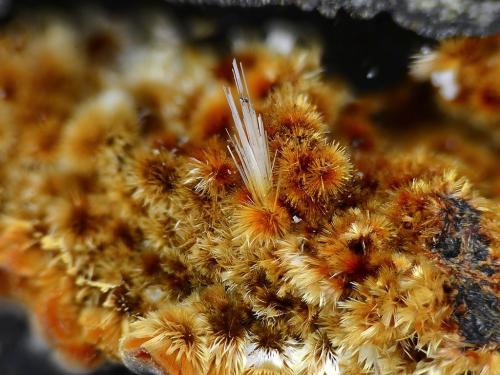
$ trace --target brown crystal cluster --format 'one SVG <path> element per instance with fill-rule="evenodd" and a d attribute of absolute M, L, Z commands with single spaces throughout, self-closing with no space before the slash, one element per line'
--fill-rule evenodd
<path fill-rule="evenodd" d="M 426 107 L 418 97 L 422 91 L 429 97 L 429 87 L 409 82 L 397 89 L 371 97 L 355 97 L 344 84 L 321 76 L 318 46 L 297 46 L 285 54 L 274 52 L 261 41 L 240 41 L 226 56 L 184 44 L 177 31 L 162 19 L 150 19 L 139 37 L 127 23 L 109 23 L 95 18 L 80 26 L 59 20 L 14 24 L 2 32 L 0 43 L 0 263 L 3 294 L 21 301 L 32 313 L 35 325 L 62 359 L 73 366 L 91 368 L 107 360 L 121 362 L 135 371 L 174 375 L 193 374 L 495 374 L 500 367 L 499 240 L 500 173 L 497 165 L 499 150 L 489 131 L 497 125 L 500 102 L 489 91 L 498 89 L 499 64 L 482 74 L 500 54 L 498 38 L 445 42 L 424 65 L 428 76 L 442 71 L 439 61 L 449 61 L 450 49 L 460 82 L 451 82 L 462 101 L 445 102 L 444 111 L 452 107 L 468 113 L 449 117 Z M 478 120 L 487 125 L 471 131 L 469 124 Z M 479 52 L 471 59 L 468 44 L 473 42 Z M 242 63 L 244 73 L 231 63 L 233 56 Z"/>
<path fill-rule="evenodd" d="M 474 126 L 487 129 L 498 144 L 500 140 L 500 87 L 498 80 L 500 73 L 500 34 L 484 38 L 478 38 L 454 39 L 443 42 L 438 51 L 425 53 L 418 57 L 413 69 L 413 75 L 419 79 L 430 79 L 435 86 L 439 88 L 439 102 L 442 108 L 459 121 L 464 120 Z"/>

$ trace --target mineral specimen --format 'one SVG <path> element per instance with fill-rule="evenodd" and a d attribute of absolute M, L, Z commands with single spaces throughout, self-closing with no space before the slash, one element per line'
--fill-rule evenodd
<path fill-rule="evenodd" d="M 498 282 L 500 173 L 497 167 L 498 145 L 490 136 L 491 126 L 478 126 L 471 137 L 469 122 L 483 116 L 481 107 L 471 105 L 455 119 L 425 108 L 417 93 L 423 88 L 414 82 L 377 96 L 357 97 L 341 82 L 321 76 L 318 45 L 291 46 L 291 50 L 276 52 L 260 40 L 240 40 L 226 55 L 186 44 L 167 19 L 150 17 L 139 33 L 125 20 L 112 23 L 94 16 L 77 22 L 51 17 L 48 21 L 21 20 L 3 31 L 0 43 L 0 179 L 0 262 L 3 294 L 21 301 L 33 314 L 35 325 L 66 364 L 91 369 L 106 360 L 120 362 L 139 373 L 172 374 L 464 374 L 496 374 L 500 365 L 500 314 Z M 423 80 L 441 70 L 441 58 L 468 93 L 474 92 L 475 82 L 463 86 L 462 71 L 483 72 L 490 56 L 499 56 L 498 44 L 495 38 L 474 41 L 479 53 L 469 62 L 466 53 L 449 62 L 447 51 L 471 41 L 445 42 L 424 65 Z M 500 73 L 493 67 L 487 82 L 494 82 Z M 489 102 L 498 112 L 499 100 Z M 427 109 L 428 118 L 416 120 Z"/>

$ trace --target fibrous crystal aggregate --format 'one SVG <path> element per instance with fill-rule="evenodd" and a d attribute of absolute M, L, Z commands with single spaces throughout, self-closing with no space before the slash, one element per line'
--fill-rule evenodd
<path fill-rule="evenodd" d="M 126 20 L 110 22 L 96 16 L 84 22 L 55 17 L 35 22 L 21 21 L 2 31 L 0 42 L 0 263 L 3 294 L 21 301 L 32 314 L 34 325 L 65 364 L 91 369 L 106 361 L 122 362 L 134 371 L 164 374 L 493 374 L 500 368 L 500 321 L 498 281 L 500 176 L 498 167 L 500 94 L 498 90 L 500 45 L 498 37 L 446 41 L 431 52 L 418 56 L 412 70 L 414 79 L 384 93 L 358 96 L 343 81 L 322 75 L 321 46 L 313 41 L 278 52 L 260 39 L 237 40 L 232 50 L 222 53 L 187 44 L 167 19 L 151 16 L 140 37 Z M 428 102 L 424 106 L 419 96 L 423 91 Z"/>

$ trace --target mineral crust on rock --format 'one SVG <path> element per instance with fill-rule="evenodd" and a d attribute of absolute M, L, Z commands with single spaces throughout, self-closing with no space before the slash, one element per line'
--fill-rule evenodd
<path fill-rule="evenodd" d="M 314 40 L 277 51 L 267 39 L 241 38 L 227 51 L 186 43 L 170 19 L 154 13 L 143 18 L 109 20 L 96 14 L 91 17 L 66 18 L 54 16 L 18 19 L 2 31 L 0 41 L 0 293 L 21 302 L 32 315 L 34 325 L 65 364 L 88 370 L 108 361 L 121 363 L 137 372 L 174 375 L 460 374 L 496 375 L 500 366 L 499 258 L 500 254 L 500 178 L 498 142 L 490 135 L 497 130 L 500 105 L 494 85 L 500 77 L 500 70 L 487 68 L 499 57 L 498 39 L 473 39 L 474 57 L 467 39 L 439 46 L 427 61 L 419 62 L 421 80 L 428 81 L 440 70 L 452 71 L 460 88 L 454 101 L 436 106 L 431 85 L 410 80 L 387 92 L 357 97 L 343 81 L 321 75 L 321 45 Z"/>

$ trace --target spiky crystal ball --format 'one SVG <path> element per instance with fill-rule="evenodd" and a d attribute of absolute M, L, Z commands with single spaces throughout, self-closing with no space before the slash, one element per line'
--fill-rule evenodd
<path fill-rule="evenodd" d="M 278 53 L 260 40 L 241 40 L 225 55 L 185 44 L 177 30 L 165 20 L 152 18 L 140 39 L 126 21 L 109 22 L 96 17 L 83 24 L 61 19 L 16 24 L 2 31 L 0 42 L 0 263 L 3 294 L 21 301 L 33 314 L 35 325 L 66 364 L 91 369 L 106 360 L 120 362 L 137 372 L 161 374 L 497 374 L 500 368 L 499 241 L 499 115 L 500 43 L 498 37 L 446 42 L 430 55 L 421 56 L 414 67 L 414 76 L 435 83 L 440 109 L 419 121 L 421 86 L 411 81 L 398 89 L 366 97 L 355 97 L 344 83 L 321 76 L 319 45 L 292 46 Z"/>

